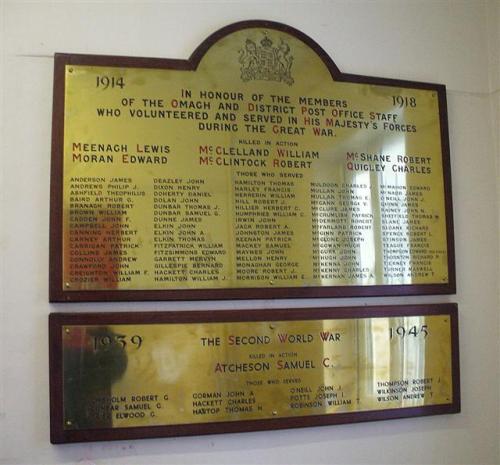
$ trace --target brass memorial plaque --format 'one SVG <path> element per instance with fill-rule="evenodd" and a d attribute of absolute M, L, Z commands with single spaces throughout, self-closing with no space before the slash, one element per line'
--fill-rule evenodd
<path fill-rule="evenodd" d="M 353 317 L 352 309 L 325 309 L 250 311 L 243 322 L 238 312 L 201 312 L 71 315 L 51 314 L 52 438 L 54 442 L 188 434 L 277 428 L 457 412 L 459 407 L 457 327 L 455 304 L 430 306 L 357 308 L 362 317 Z"/>
<path fill-rule="evenodd" d="M 455 287 L 452 214 L 445 87 L 441 85 L 345 75 L 313 40 L 291 27 L 269 22 L 253 21 L 231 25 L 208 38 L 188 61 L 56 54 L 55 75 L 52 192 L 51 297 L 52 301 L 335 296 L 452 293 Z"/>

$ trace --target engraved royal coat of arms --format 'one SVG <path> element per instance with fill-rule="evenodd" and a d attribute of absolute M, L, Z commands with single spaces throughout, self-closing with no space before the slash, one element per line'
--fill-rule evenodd
<path fill-rule="evenodd" d="M 247 39 L 244 48 L 240 49 L 239 63 L 241 64 L 241 79 L 245 82 L 253 80 L 262 80 L 284 82 L 289 85 L 293 84 L 294 80 L 291 75 L 291 69 L 294 57 L 290 55 L 290 46 L 281 38 L 278 46 L 273 46 L 273 42 L 266 34 L 258 46 L 252 39 Z"/>

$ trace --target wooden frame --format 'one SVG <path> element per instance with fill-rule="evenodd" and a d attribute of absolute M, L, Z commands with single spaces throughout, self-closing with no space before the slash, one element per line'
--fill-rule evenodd
<path fill-rule="evenodd" d="M 129 439 L 240 432 L 338 424 L 452 413 L 460 413 L 460 379 L 457 304 L 436 304 L 426 305 L 322 308 L 234 311 L 153 312 L 138 312 L 73 314 L 53 313 L 49 316 L 50 355 L 51 443 L 57 443 Z M 451 335 L 451 346 L 452 402 L 448 404 L 370 411 L 272 419 L 208 423 L 109 429 L 65 430 L 63 426 L 63 390 L 62 329 L 64 325 L 90 325 L 180 323 L 247 322 L 381 317 L 416 316 L 437 315 L 450 315 Z"/>
<path fill-rule="evenodd" d="M 410 81 L 372 77 L 342 73 L 324 50 L 312 39 L 298 30 L 284 24 L 268 21 L 252 20 L 235 23 L 221 29 L 211 35 L 196 49 L 188 60 L 108 56 L 68 54 L 55 54 L 53 117 L 51 179 L 50 258 L 49 300 L 53 302 L 98 301 L 196 300 L 219 299 L 285 298 L 346 297 L 401 295 L 452 294 L 456 289 L 452 198 L 447 113 L 446 90 L 444 85 Z M 255 27 L 265 27 L 288 33 L 301 40 L 318 54 L 330 71 L 333 78 L 338 81 L 431 90 L 437 91 L 440 111 L 439 118 L 440 122 L 443 176 L 446 219 L 447 262 L 449 279 L 447 283 L 398 285 L 343 286 L 325 287 L 249 288 L 150 290 L 65 290 L 62 286 L 62 228 L 64 116 L 64 69 L 67 64 L 82 65 L 132 67 L 185 70 L 195 70 L 203 56 L 214 43 L 229 34 L 242 29 Z"/>

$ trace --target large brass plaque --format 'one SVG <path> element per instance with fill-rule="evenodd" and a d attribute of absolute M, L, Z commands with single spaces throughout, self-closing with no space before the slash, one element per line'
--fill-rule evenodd
<path fill-rule="evenodd" d="M 445 86 L 343 75 L 315 42 L 293 29 L 268 22 L 247 22 L 224 29 L 204 42 L 189 61 L 160 60 L 76 55 L 57 55 L 55 86 L 51 300 L 172 299 L 215 297 L 376 295 L 454 292 L 453 249 Z"/>
<path fill-rule="evenodd" d="M 293 426 L 388 418 L 457 411 L 459 403 L 457 363 L 456 316 L 454 305 L 413 307 L 363 308 L 363 317 L 352 317 L 347 310 L 300 310 L 253 312 L 247 321 L 234 321 L 241 315 L 224 312 L 206 313 L 143 314 L 87 315 L 52 315 L 53 364 L 51 377 L 62 395 L 55 399 L 59 415 L 53 426 L 56 438 L 70 440 L 91 436 L 95 439 L 114 437 L 140 437 L 149 435 L 151 430 L 133 433 L 130 428 L 162 427 L 156 435 L 169 435 Z M 105 436 L 91 430 L 126 431 Z"/>

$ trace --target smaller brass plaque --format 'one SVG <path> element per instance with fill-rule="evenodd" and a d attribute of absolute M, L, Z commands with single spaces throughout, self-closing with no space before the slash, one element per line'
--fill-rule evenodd
<path fill-rule="evenodd" d="M 365 309 L 318 309 L 250 312 L 242 322 L 242 314 L 237 312 L 125 313 L 106 315 L 51 315 L 52 441 L 59 442 L 164 436 L 292 427 L 455 412 L 459 410 L 456 310 L 453 305 L 408 307 L 374 307 Z"/>

